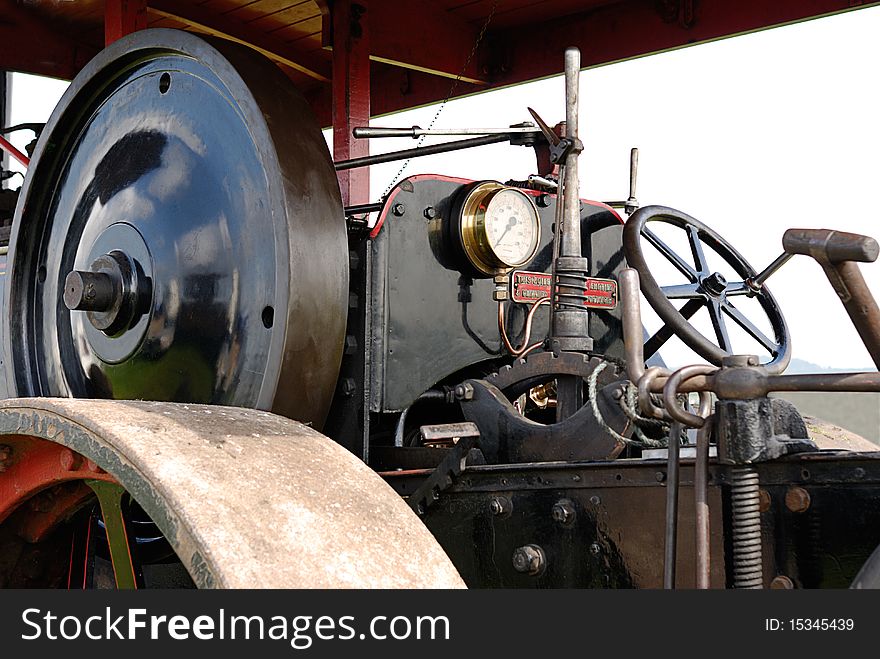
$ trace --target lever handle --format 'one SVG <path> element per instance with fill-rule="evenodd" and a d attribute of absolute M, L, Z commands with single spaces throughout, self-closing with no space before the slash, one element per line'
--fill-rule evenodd
<path fill-rule="evenodd" d="M 783 235 L 783 247 L 787 253 L 808 255 L 814 258 L 822 267 L 831 284 L 844 306 L 876 366 L 880 371 L 880 308 L 867 285 L 856 262 L 874 262 L 880 254 L 880 246 L 872 237 L 824 229 L 790 229 Z"/>
<path fill-rule="evenodd" d="M 783 249 L 790 254 L 800 254 L 814 257 L 821 262 L 834 263 L 840 263 L 845 261 L 872 262 L 876 261 L 880 252 L 880 246 L 875 239 L 863 235 L 824 229 L 788 229 L 783 236 Z"/>

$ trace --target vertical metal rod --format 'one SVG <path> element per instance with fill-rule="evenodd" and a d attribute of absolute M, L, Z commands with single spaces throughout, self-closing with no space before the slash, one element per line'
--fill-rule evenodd
<path fill-rule="evenodd" d="M 560 202 L 565 198 L 564 187 L 564 177 L 565 165 L 560 168 L 557 190 L 557 203 L 554 216 L 553 239 L 553 259 L 551 269 L 551 297 L 549 327 L 549 336 L 553 337 L 557 335 L 556 324 L 557 316 L 556 312 L 557 288 L 557 265 L 560 254 L 561 232 L 561 228 L 564 222 L 563 206 Z"/>
<path fill-rule="evenodd" d="M 630 168 L 629 191 L 629 199 L 634 200 L 636 196 L 639 151 L 636 147 L 631 148 Z"/>
<path fill-rule="evenodd" d="M 620 272 L 618 277 L 621 291 L 620 298 L 622 305 L 623 334 L 628 378 L 634 383 L 638 382 L 644 373 L 643 330 L 640 311 L 640 285 L 638 272 L 631 268 L 626 268 Z"/>
<path fill-rule="evenodd" d="M 560 255 L 578 257 L 582 256 L 578 167 L 578 149 L 572 149 L 566 157 L 563 180 L 564 185 L 562 241 L 560 248 Z M 565 52 L 564 62 L 566 97 L 566 122 L 565 137 L 576 143 L 578 138 L 580 50 L 574 47 L 568 47 Z"/>
<path fill-rule="evenodd" d="M 703 426 L 697 431 L 694 473 L 695 529 L 695 584 L 697 589 L 708 589 L 710 585 L 711 562 L 710 553 L 710 523 L 708 499 L 708 477 L 709 443 L 714 417 L 710 416 L 712 401 L 712 395 L 705 392 L 700 394 L 700 407 L 699 414 L 705 418 Z"/>
<path fill-rule="evenodd" d="M 664 589 L 675 589 L 675 584 L 677 549 L 677 531 L 679 492 L 679 448 L 683 425 L 675 421 L 671 426 L 668 445 L 667 475 L 666 482 L 667 486 L 664 565 Z"/>

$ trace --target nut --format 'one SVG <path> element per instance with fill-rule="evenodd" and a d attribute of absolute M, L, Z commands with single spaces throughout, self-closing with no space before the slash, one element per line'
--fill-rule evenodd
<path fill-rule="evenodd" d="M 514 569 L 518 572 L 534 576 L 542 574 L 546 567 L 546 557 L 542 548 L 538 545 L 530 544 L 518 548 L 514 551 L 512 559 Z"/>
<path fill-rule="evenodd" d="M 770 589 L 785 589 L 787 590 L 795 588 L 793 581 L 788 577 L 784 575 L 778 575 L 771 581 L 770 585 Z"/>
<path fill-rule="evenodd" d="M 573 523 L 576 517 L 576 512 L 571 500 L 563 499 L 554 504 L 551 511 L 552 519 L 557 523 L 564 526 L 567 526 Z"/>
<path fill-rule="evenodd" d="M 803 488 L 795 486 L 788 489 L 785 496 L 785 503 L 787 508 L 794 513 L 802 513 L 809 509 L 811 502 L 811 498 L 809 492 Z"/>
<path fill-rule="evenodd" d="M 472 385 L 469 383 L 458 384 L 454 389 L 454 395 L 457 400 L 469 400 L 473 399 L 474 390 Z"/>
<path fill-rule="evenodd" d="M 82 465 L 83 461 L 83 457 L 69 449 L 64 449 L 60 455 L 60 463 L 63 470 L 70 471 L 74 471 L 79 469 Z"/>
<path fill-rule="evenodd" d="M 396 203 L 392 208 L 392 211 L 395 216 L 402 216 L 406 212 L 406 208 L 404 204 L 400 203 Z"/>
<path fill-rule="evenodd" d="M 500 496 L 498 497 L 493 497 L 489 505 L 490 512 L 496 516 L 509 515 L 512 511 L 512 502 L 506 497 Z"/>

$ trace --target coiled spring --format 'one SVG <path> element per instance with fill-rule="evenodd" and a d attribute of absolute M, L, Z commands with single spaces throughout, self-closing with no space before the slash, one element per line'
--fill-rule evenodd
<path fill-rule="evenodd" d="M 757 471 L 752 467 L 739 467 L 731 469 L 731 484 L 732 538 L 733 556 L 732 556 L 734 588 L 759 589 L 763 587 L 759 483 Z"/>
<path fill-rule="evenodd" d="M 555 292 L 556 308 L 561 309 L 567 308 L 581 310 L 585 310 L 587 273 L 582 271 L 562 270 L 557 270 L 556 275 Z"/>

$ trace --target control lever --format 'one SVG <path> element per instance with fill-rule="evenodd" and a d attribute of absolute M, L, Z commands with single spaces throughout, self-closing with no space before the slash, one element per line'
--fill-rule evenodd
<path fill-rule="evenodd" d="M 636 198 L 636 189 L 638 170 L 639 151 L 637 147 L 632 147 L 630 156 L 629 198 L 625 201 L 613 201 L 605 202 L 605 204 L 613 208 L 623 208 L 627 216 L 638 210 L 639 204 Z"/>
<path fill-rule="evenodd" d="M 638 167 L 638 158 L 639 154 L 637 146 L 631 149 L 630 164 L 630 179 L 629 196 L 624 207 L 625 212 L 627 216 L 631 215 L 639 206 L 636 196 L 636 187 Z"/>
<path fill-rule="evenodd" d="M 801 254 L 811 256 L 819 263 L 844 306 L 876 366 L 880 371 L 880 309 L 856 263 L 876 261 L 880 252 L 880 246 L 872 237 L 824 229 L 788 229 L 783 236 L 783 247 L 787 255 Z"/>

